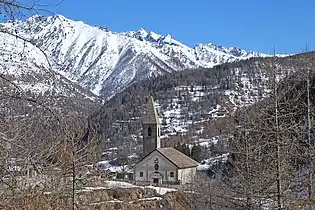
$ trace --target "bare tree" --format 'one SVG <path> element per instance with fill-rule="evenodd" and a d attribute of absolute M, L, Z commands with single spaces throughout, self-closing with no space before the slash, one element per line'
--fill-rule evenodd
<path fill-rule="evenodd" d="M 84 113 L 89 109 L 87 104 L 82 111 L 74 109 L 70 106 L 78 102 L 70 98 L 60 97 L 56 94 L 47 95 L 34 93 L 24 90 L 13 74 L 7 73 L 13 71 L 26 77 L 30 77 L 26 72 L 35 69 L 42 70 L 47 78 L 55 76 L 45 51 L 39 47 L 29 38 L 22 37 L 14 28 L 6 28 L 2 27 L 0 32 L 2 41 L 0 71 L 0 147 L 2 148 L 0 162 L 0 183 L 1 209 L 67 209 L 74 208 L 79 202 L 75 195 L 82 185 L 80 181 L 87 174 L 83 171 L 92 161 L 97 159 L 95 151 L 99 139 L 93 129 L 89 126 L 87 117 Z M 33 1 L 29 6 L 18 0 L 0 0 L 0 18 L 9 21 L 14 26 L 16 19 L 41 12 L 49 12 L 49 5 L 43 6 Z M 38 51 L 46 60 L 47 65 L 38 66 L 26 58 L 29 49 Z"/>

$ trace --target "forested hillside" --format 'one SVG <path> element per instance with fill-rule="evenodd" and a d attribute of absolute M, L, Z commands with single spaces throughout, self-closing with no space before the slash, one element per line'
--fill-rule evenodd
<path fill-rule="evenodd" d="M 103 136 L 103 147 L 108 147 L 127 144 L 135 146 L 140 144 L 141 140 L 139 137 L 141 126 L 139 119 L 141 115 L 142 105 L 145 104 L 148 96 L 152 94 L 158 105 L 158 110 L 163 126 L 162 132 L 164 143 L 174 142 L 169 139 L 189 141 L 198 138 L 210 138 L 224 133 L 228 129 L 226 122 L 236 109 L 253 104 L 267 97 L 272 93 L 273 75 L 276 69 L 276 76 L 275 80 L 278 81 L 290 74 L 301 70 L 308 64 L 312 66 L 314 63 L 315 53 L 308 53 L 282 58 L 255 58 L 243 61 L 227 64 L 223 64 L 210 69 L 196 69 L 173 73 L 143 81 L 133 85 L 103 105 L 101 109 L 93 115 L 91 119 L 97 127 L 99 131 Z"/>
<path fill-rule="evenodd" d="M 247 108 L 239 111 L 235 114 L 233 122 L 233 136 L 229 141 L 228 151 L 230 152 L 230 156 L 227 162 L 228 169 L 225 177 L 222 181 L 229 190 L 232 196 L 243 197 L 244 201 L 229 200 L 230 205 L 237 205 L 247 209 L 267 207 L 271 209 L 300 209 L 309 208 L 314 205 L 314 152 L 315 138 L 314 134 L 315 82 L 314 60 L 313 53 L 303 55 L 306 62 L 293 73 L 277 83 L 273 83 L 273 86 L 270 97 Z M 295 63 L 297 67 L 299 63 Z"/>

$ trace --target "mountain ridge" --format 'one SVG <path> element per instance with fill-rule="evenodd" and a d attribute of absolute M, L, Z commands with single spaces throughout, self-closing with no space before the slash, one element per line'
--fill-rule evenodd
<path fill-rule="evenodd" d="M 234 47 L 224 47 L 211 44 L 199 44 L 191 48 L 172 38 L 171 35 L 160 35 L 154 32 L 141 29 L 137 31 L 119 32 L 113 32 L 104 27 L 90 26 L 81 21 L 73 21 L 61 15 L 49 16 L 42 16 L 36 15 L 22 21 L 9 22 L 1 24 L 1 29 L 16 33 L 20 36 L 24 37 L 46 52 L 56 71 L 68 79 L 99 96 L 108 99 L 120 92 L 130 85 L 144 79 L 176 71 L 181 71 L 187 69 L 207 68 L 224 63 L 247 59 L 253 57 L 268 57 L 269 55 L 257 52 L 247 51 Z"/>

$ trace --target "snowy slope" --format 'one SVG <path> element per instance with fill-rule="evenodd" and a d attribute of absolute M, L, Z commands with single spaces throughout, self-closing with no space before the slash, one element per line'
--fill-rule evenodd
<path fill-rule="evenodd" d="M 76 94 L 80 94 L 82 98 L 93 98 L 93 94 L 91 94 L 62 76 L 56 72 L 54 68 L 41 50 L 27 41 L 6 33 L 0 33 L 0 55 L 0 74 L 6 77 L 13 83 L 25 91 L 30 91 L 36 94 L 42 94 L 54 92 L 55 94 L 59 94 L 65 96 L 73 96 Z"/>
<path fill-rule="evenodd" d="M 47 17 L 41 16 L 33 16 L 25 21 L 11 22 L 0 25 L 5 30 L 7 30 L 26 38 L 39 47 L 46 53 L 55 70 L 70 80 L 73 81 L 96 94 L 108 98 L 121 91 L 134 82 L 150 77 L 156 76 L 166 72 L 179 71 L 189 68 L 206 67 L 210 67 L 227 62 L 231 62 L 252 57 L 263 57 L 268 55 L 260 53 L 242 50 L 237 48 L 227 48 L 210 44 L 200 44 L 193 48 L 191 48 L 175 40 L 169 35 L 161 35 L 141 29 L 137 31 L 118 33 L 112 32 L 102 27 L 89 26 L 81 21 L 76 21 L 70 20 L 60 15 Z"/>
<path fill-rule="evenodd" d="M 96 102 L 97 96 L 74 83 L 58 73 L 48 60 L 43 52 L 32 44 L 20 38 L 10 34 L 0 32 L 0 77 L 0 90 L 1 94 L 0 101 L 1 106 L 0 111 L 6 113 L 6 111 L 11 110 L 10 114 L 17 115 L 20 113 L 24 113 L 26 109 L 21 101 L 13 99 L 20 97 L 32 101 L 36 100 L 39 103 L 58 111 L 67 110 L 86 113 L 89 108 Z M 34 102 L 26 105 L 31 110 L 31 104 L 34 105 Z"/>

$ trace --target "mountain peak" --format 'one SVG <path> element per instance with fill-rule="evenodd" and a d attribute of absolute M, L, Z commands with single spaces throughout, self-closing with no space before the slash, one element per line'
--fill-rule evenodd
<path fill-rule="evenodd" d="M 29 38 L 38 46 L 50 56 L 49 58 L 55 71 L 96 94 L 108 97 L 112 96 L 121 91 L 129 85 L 140 80 L 153 76 L 159 75 L 169 72 L 201 67 L 212 67 L 219 64 L 254 57 L 264 56 L 264 54 L 244 50 L 234 47 L 228 47 L 218 46 L 212 43 L 196 45 L 193 49 L 187 46 L 174 39 L 170 34 L 163 35 L 141 28 L 139 30 L 120 33 L 116 32 L 111 32 L 106 28 L 91 26 L 86 24 L 81 21 L 73 21 L 61 15 L 47 16 L 49 17 L 36 15 L 25 21 L 18 21 L 18 24 L 3 23 L 8 30 L 16 30 L 21 36 Z"/>
<path fill-rule="evenodd" d="M 26 22 L 44 22 L 42 21 L 52 22 L 56 20 L 57 19 L 59 19 L 61 21 L 70 20 L 61 15 L 43 16 L 45 15 L 34 14 L 36 15 L 31 16 L 28 18 L 27 18 Z M 21 21 L 19 22 L 23 22 L 25 21 Z"/>
<path fill-rule="evenodd" d="M 140 34 L 148 34 L 147 30 L 143 29 L 145 28 L 140 28 L 137 32 Z"/>
<path fill-rule="evenodd" d="M 130 33 L 131 37 L 135 38 L 141 41 L 156 42 L 160 39 L 161 35 L 159 35 L 156 33 L 152 31 L 148 31 L 143 28 L 140 28 L 138 31 L 134 32 L 132 32 Z"/>

